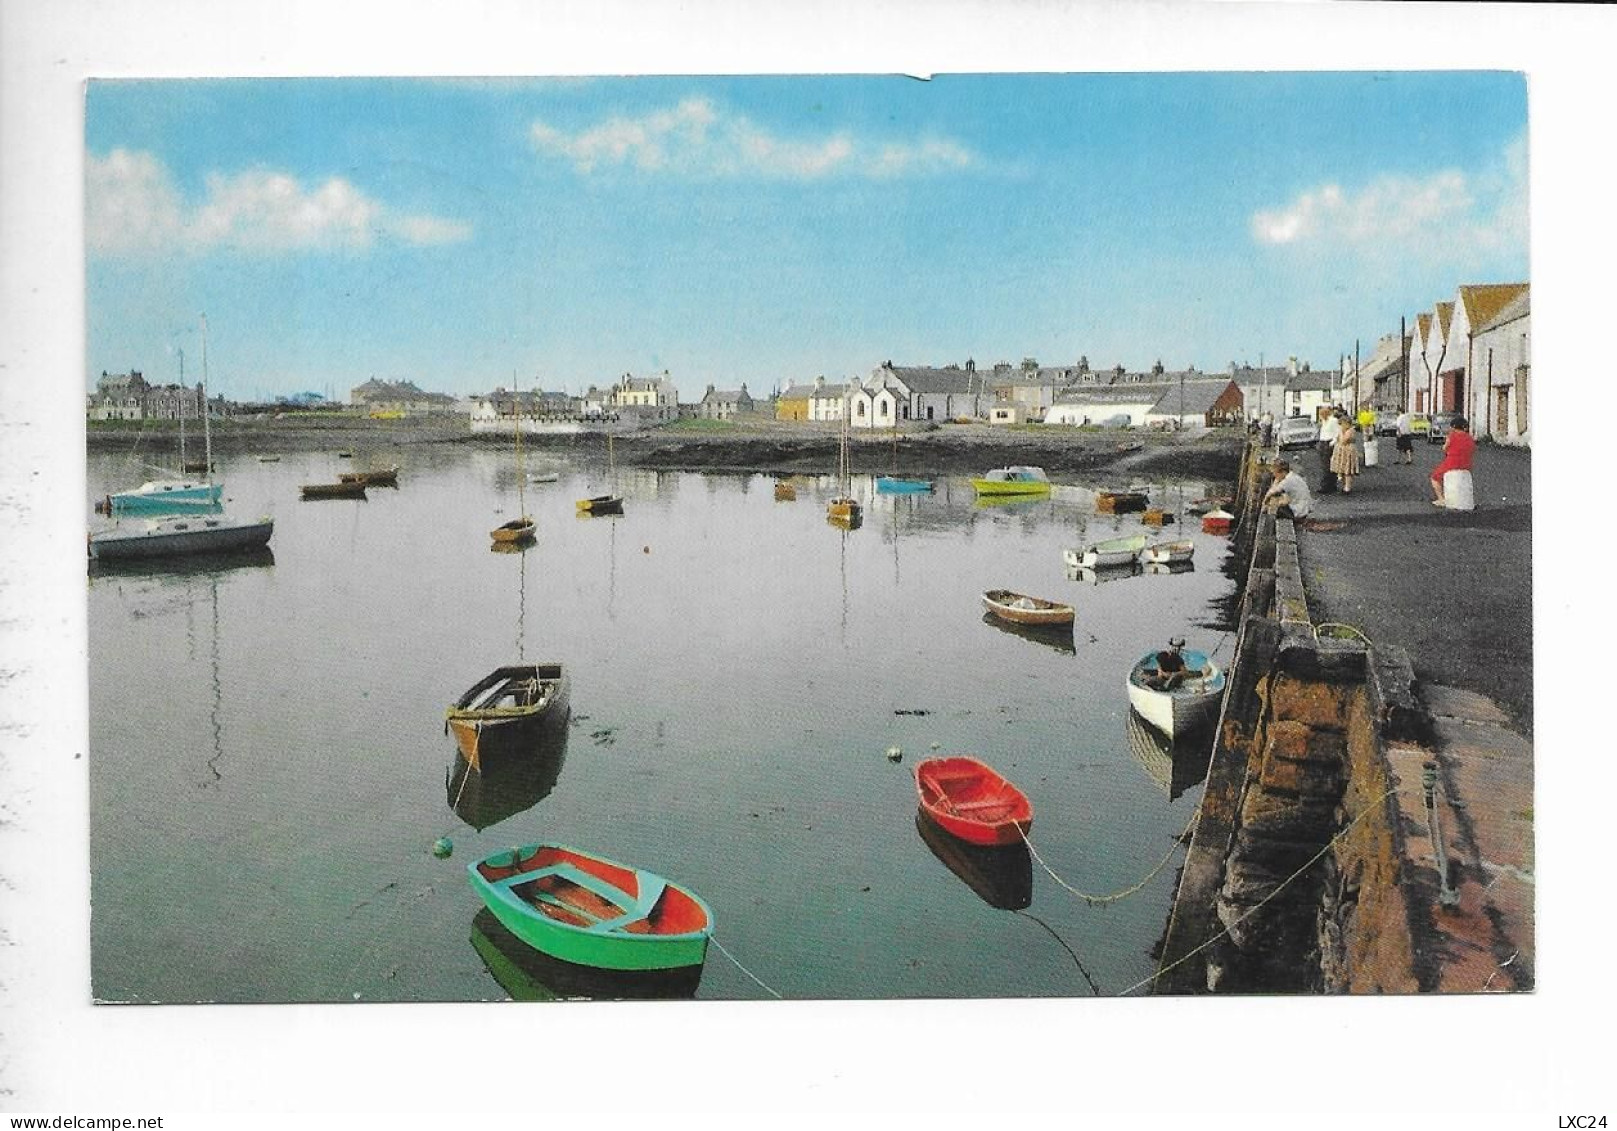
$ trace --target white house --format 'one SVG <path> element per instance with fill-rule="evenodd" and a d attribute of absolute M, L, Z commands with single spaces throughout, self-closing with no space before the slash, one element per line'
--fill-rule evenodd
<path fill-rule="evenodd" d="M 1147 416 L 1168 391 L 1167 384 L 1156 382 L 1126 382 L 1113 385 L 1075 388 L 1061 395 L 1045 414 L 1045 425 L 1098 426 L 1114 423 L 1134 427 L 1144 426 Z"/>
<path fill-rule="evenodd" d="M 873 380 L 864 384 L 853 382 L 849 385 L 849 401 L 850 421 L 851 427 L 876 429 L 891 428 L 909 419 L 908 412 L 910 391 L 896 378 L 888 376 L 878 384 Z"/>
<path fill-rule="evenodd" d="M 828 384 L 823 377 L 817 377 L 813 390 L 809 397 L 809 421 L 841 421 L 849 407 L 848 403 L 858 384 Z"/>
<path fill-rule="evenodd" d="M 608 405 L 614 409 L 633 408 L 641 423 L 677 420 L 679 412 L 677 389 L 666 371 L 659 377 L 636 378 L 626 373 L 612 389 Z"/>
<path fill-rule="evenodd" d="M 1530 293 L 1526 287 L 1472 333 L 1471 351 L 1477 387 L 1488 391 L 1479 394 L 1479 404 L 1486 406 L 1473 423 L 1473 433 L 1492 436 L 1499 443 L 1521 446 L 1530 444 L 1529 388 L 1530 366 Z"/>
<path fill-rule="evenodd" d="M 1423 311 L 1414 317 L 1409 352 L 1409 376 L 1406 406 L 1409 411 L 1417 413 L 1431 413 L 1435 384 L 1435 376 L 1443 345 L 1438 341 L 1436 313 Z"/>
<path fill-rule="evenodd" d="M 1481 365 L 1475 347 L 1475 335 L 1514 298 L 1528 289 L 1526 282 L 1505 284 L 1463 285 L 1458 288 L 1447 339 L 1448 375 L 1458 375 L 1454 383 L 1456 410 L 1470 419 L 1473 435 L 1480 436 L 1492 435 L 1491 398 L 1488 375 Z"/>
<path fill-rule="evenodd" d="M 968 362 L 966 367 L 898 367 L 888 360 L 874 370 L 866 385 L 895 387 L 905 395 L 905 402 L 898 406 L 898 420 L 941 421 L 965 417 L 976 419 L 986 418 L 987 410 L 993 399 L 987 388 L 987 379 L 976 372 L 974 363 Z"/>

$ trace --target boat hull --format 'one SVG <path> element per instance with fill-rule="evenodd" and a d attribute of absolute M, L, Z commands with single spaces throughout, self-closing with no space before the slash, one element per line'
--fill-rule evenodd
<path fill-rule="evenodd" d="M 1207 674 L 1190 678 L 1171 690 L 1154 689 L 1146 681 L 1146 672 L 1154 670 L 1156 653 L 1149 654 L 1136 663 L 1126 682 L 1130 704 L 1142 719 L 1170 738 L 1193 733 L 1208 727 L 1216 720 L 1226 686 L 1226 674 L 1200 653 L 1186 651 L 1183 656 L 1188 670 Z"/>
<path fill-rule="evenodd" d="M 396 487 L 399 467 L 392 468 L 342 473 L 339 477 L 339 481 L 345 483 L 357 482 L 369 486 L 385 486 Z"/>
<path fill-rule="evenodd" d="M 1033 822 L 1033 808 L 1025 794 L 987 765 L 969 757 L 947 757 L 923 761 L 915 767 L 915 777 L 921 810 L 944 831 L 970 844 L 981 846 L 1002 846 L 1022 843 Z"/>
<path fill-rule="evenodd" d="M 576 509 L 578 513 L 593 515 L 616 514 L 623 513 L 623 498 L 616 496 L 600 496 L 576 501 Z"/>
<path fill-rule="evenodd" d="M 878 493 L 889 494 L 906 494 L 929 493 L 934 490 L 934 484 L 929 480 L 921 480 L 882 476 L 875 479 L 875 486 Z"/>
<path fill-rule="evenodd" d="M 250 552 L 266 547 L 273 533 L 273 520 L 267 518 L 247 523 L 204 518 L 193 520 L 171 519 L 142 531 L 109 531 L 90 536 L 89 556 L 99 561 L 120 561 L 177 558 Z"/>
<path fill-rule="evenodd" d="M 490 535 L 495 543 L 518 544 L 532 540 L 535 536 L 535 523 L 530 519 L 526 518 L 505 523 L 491 530 Z"/>
<path fill-rule="evenodd" d="M 828 506 L 828 517 L 835 519 L 852 520 L 859 518 L 862 513 L 862 505 L 857 501 L 850 498 L 832 499 Z"/>
<path fill-rule="evenodd" d="M 499 668 L 468 690 L 446 713 L 446 727 L 453 736 L 466 762 L 474 769 L 481 769 L 483 761 L 533 749 L 544 741 L 548 720 L 569 710 L 570 682 L 561 664 L 515 665 Z"/>
<path fill-rule="evenodd" d="M 1208 513 L 1202 517 L 1202 529 L 1204 533 L 1219 535 L 1226 535 L 1230 533 L 1234 516 L 1230 513 L 1220 509 Z"/>
<path fill-rule="evenodd" d="M 982 598 L 985 609 L 991 614 L 1012 624 L 1028 627 L 1044 628 L 1071 625 L 1075 618 L 1075 609 L 1070 605 L 1045 601 L 1009 591 L 996 590 L 985 593 Z M 1037 602 L 1033 607 L 1018 606 L 1019 601 Z"/>
<path fill-rule="evenodd" d="M 1098 492 L 1096 498 L 1096 509 L 1098 513 L 1120 514 L 1146 510 L 1149 504 L 1148 498 L 1145 494 L 1136 492 Z"/>
<path fill-rule="evenodd" d="M 1147 547 L 1143 554 L 1144 561 L 1148 564 L 1171 564 L 1191 561 L 1194 554 L 1194 543 L 1187 541 L 1163 543 Z"/>
<path fill-rule="evenodd" d="M 366 499 L 367 484 L 361 481 L 340 481 L 336 483 L 304 485 L 299 489 L 303 500 L 347 499 Z"/>
<path fill-rule="evenodd" d="M 1064 550 L 1064 560 L 1068 565 L 1091 569 L 1121 566 L 1134 564 L 1147 545 L 1147 539 L 1143 537 L 1110 540 L 1092 545 L 1079 550 Z"/>
<path fill-rule="evenodd" d="M 692 891 L 651 873 L 560 845 L 530 845 L 498 852 L 468 866 L 469 880 L 490 912 L 514 936 L 532 948 L 557 959 L 592 968 L 624 971 L 674 969 L 702 965 L 713 926 L 712 912 Z M 600 922 L 574 924 L 549 917 L 517 890 L 544 878 L 555 867 L 562 878 L 588 884 L 590 892 L 622 913 L 620 917 L 632 921 L 638 910 L 644 919 L 650 908 L 637 905 L 638 893 L 666 889 L 695 907 L 690 917 L 701 925 L 676 934 L 631 933 L 611 927 L 610 911 Z M 556 861 L 538 867 L 537 861 Z"/>
<path fill-rule="evenodd" d="M 1050 494 L 1051 485 L 1042 468 L 1025 464 L 992 470 L 987 476 L 969 480 L 978 496 L 997 497 L 1038 496 Z"/>
<path fill-rule="evenodd" d="M 134 491 L 115 493 L 109 496 L 112 512 L 133 514 L 146 513 L 156 514 L 209 508 L 219 505 L 223 485 L 211 483 L 183 483 L 169 484 L 146 484 Z"/>

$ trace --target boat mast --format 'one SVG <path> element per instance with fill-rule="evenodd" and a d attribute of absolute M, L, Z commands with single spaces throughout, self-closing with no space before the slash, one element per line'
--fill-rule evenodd
<path fill-rule="evenodd" d="M 189 398 L 186 389 L 184 379 L 184 361 L 183 348 L 177 348 L 179 363 L 180 388 L 182 396 L 178 404 L 180 427 L 180 472 L 182 479 L 186 472 L 186 433 L 185 429 L 186 411 Z"/>
<path fill-rule="evenodd" d="M 207 328 L 205 312 L 201 317 L 202 362 L 203 369 L 202 385 L 202 413 L 204 425 L 205 451 L 204 481 L 211 484 L 212 469 L 211 446 L 211 435 L 207 394 Z"/>
<path fill-rule="evenodd" d="M 523 468 L 521 437 L 522 433 L 520 416 L 521 417 L 520 391 L 514 393 L 514 422 L 516 433 L 516 462 L 519 490 L 519 517 L 525 521 L 527 517 L 525 506 L 525 476 Z"/>

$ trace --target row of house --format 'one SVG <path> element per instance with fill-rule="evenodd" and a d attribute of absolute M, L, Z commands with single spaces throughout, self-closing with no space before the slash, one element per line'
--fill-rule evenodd
<path fill-rule="evenodd" d="M 1357 364 L 1357 399 L 1382 412 L 1457 412 L 1467 417 L 1474 435 L 1513 445 L 1530 444 L 1530 285 L 1526 283 L 1460 285 L 1452 301 L 1440 301 L 1405 324 L 1403 331 L 1381 337 L 1368 359 Z"/>
<path fill-rule="evenodd" d="M 97 381 L 96 391 L 87 398 L 87 417 L 94 420 L 199 419 L 205 395 L 201 385 L 187 386 L 177 384 L 155 385 L 146 381 L 141 372 L 133 370 L 124 374 L 113 374 L 103 371 Z"/>

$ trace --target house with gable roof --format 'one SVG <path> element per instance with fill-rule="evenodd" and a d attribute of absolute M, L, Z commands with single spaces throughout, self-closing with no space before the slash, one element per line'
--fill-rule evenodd
<path fill-rule="evenodd" d="M 1240 386 L 1232 379 L 1226 376 L 1211 378 L 1192 370 L 1185 373 L 1181 381 L 1176 373 L 1157 401 L 1145 415 L 1143 422 L 1146 426 L 1182 430 L 1198 429 L 1240 423 L 1244 418 L 1244 402 Z"/>
<path fill-rule="evenodd" d="M 734 420 L 738 414 L 752 414 L 755 403 L 744 382 L 738 390 L 718 390 L 711 384 L 707 385 L 705 393 L 698 405 L 697 415 L 702 419 L 725 420 Z"/>
<path fill-rule="evenodd" d="M 1490 413 L 1488 375 L 1481 366 L 1475 347 L 1475 335 L 1513 299 L 1528 289 L 1528 283 L 1509 283 L 1505 284 L 1462 285 L 1458 288 L 1448 331 L 1446 353 L 1450 368 L 1446 373 L 1454 377 L 1456 410 L 1470 419 L 1473 434 L 1480 437 L 1493 434 Z"/>
<path fill-rule="evenodd" d="M 810 417 L 810 401 L 816 386 L 812 384 L 791 384 L 776 397 L 775 412 L 775 419 L 785 421 L 808 421 Z"/>
<path fill-rule="evenodd" d="M 870 388 L 897 389 L 903 398 L 896 411 L 896 420 L 943 421 L 961 418 L 985 419 L 993 397 L 987 387 L 987 376 L 978 374 L 974 361 L 968 361 L 964 368 L 954 365 L 941 368 L 896 366 L 889 359 L 874 370 L 866 384 Z M 870 427 L 883 426 L 878 418 L 873 418 Z"/>
<path fill-rule="evenodd" d="M 1435 364 L 1442 351 L 1442 346 L 1437 339 L 1437 320 L 1435 312 L 1423 312 L 1416 315 L 1413 322 L 1408 358 L 1409 374 L 1406 406 L 1408 411 L 1425 414 L 1432 411 L 1436 369 Z"/>
<path fill-rule="evenodd" d="M 1454 311 L 1454 303 L 1439 302 L 1434 305 L 1433 321 L 1423 362 L 1428 382 L 1427 412 L 1459 412 L 1459 379 L 1463 374 L 1463 367 L 1454 368 L 1449 351 L 1450 332 Z"/>
<path fill-rule="evenodd" d="M 625 416 L 642 424 L 677 420 L 679 413 L 678 392 L 666 369 L 662 375 L 646 378 L 636 378 L 627 372 L 613 387 L 609 397 L 609 408 L 616 410 L 631 410 Z"/>
<path fill-rule="evenodd" d="M 1473 422 L 1473 432 L 1491 436 L 1498 442 L 1522 447 L 1530 443 L 1529 393 L 1530 361 L 1530 290 L 1525 288 L 1472 333 L 1472 352 L 1479 391 L 1479 419 Z"/>
<path fill-rule="evenodd" d="M 849 401 L 858 387 L 856 383 L 827 383 L 822 375 L 816 378 L 815 384 L 809 398 L 809 420 L 817 422 L 840 422 L 849 411 Z"/>

